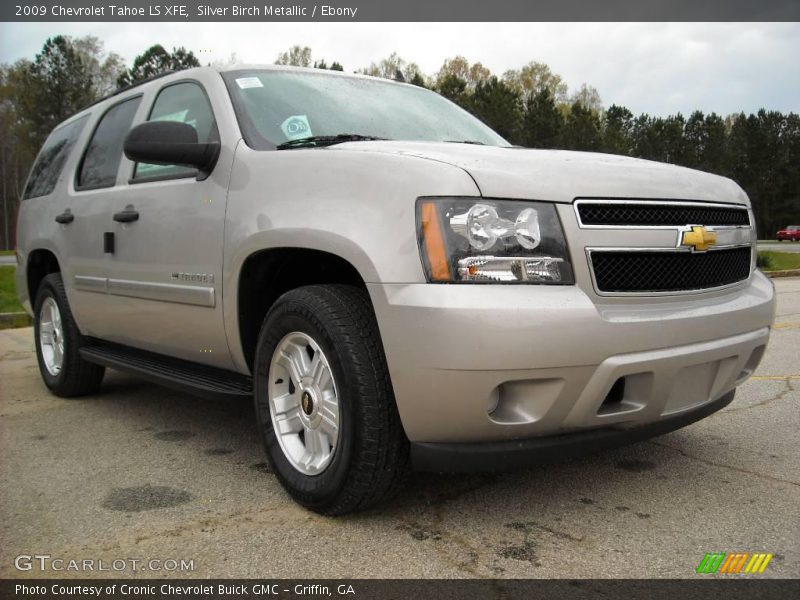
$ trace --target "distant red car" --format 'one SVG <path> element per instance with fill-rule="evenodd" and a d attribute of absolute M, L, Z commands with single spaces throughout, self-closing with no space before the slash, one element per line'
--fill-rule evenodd
<path fill-rule="evenodd" d="M 800 225 L 791 225 L 777 232 L 777 241 L 780 242 L 785 240 L 792 241 L 800 241 Z"/>

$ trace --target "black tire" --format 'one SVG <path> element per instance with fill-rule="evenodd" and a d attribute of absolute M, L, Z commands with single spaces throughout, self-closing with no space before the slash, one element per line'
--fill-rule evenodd
<path fill-rule="evenodd" d="M 311 510 L 325 515 L 339 515 L 366 509 L 392 496 L 402 485 L 409 463 L 408 445 L 396 406 L 377 324 L 369 299 L 365 291 L 346 285 L 316 285 L 298 288 L 283 295 L 276 301 L 263 322 L 258 340 L 255 362 L 255 404 L 258 423 L 270 462 L 279 481 L 296 501 Z M 340 410 L 339 440 L 329 464 L 320 474 L 306 475 L 294 467 L 283 452 L 273 429 L 268 394 L 269 364 L 279 343 L 288 333 L 299 331 L 313 338 L 326 356 L 335 381 Z"/>
<path fill-rule="evenodd" d="M 56 395 L 62 397 L 75 397 L 93 393 L 98 390 L 104 376 L 105 368 L 88 362 L 81 358 L 79 350 L 83 342 L 82 337 L 72 316 L 60 273 L 52 273 L 45 277 L 38 288 L 34 305 L 34 338 L 40 372 L 46 386 Z M 40 335 L 40 321 L 42 304 L 51 297 L 57 306 L 61 317 L 64 350 L 61 370 L 55 375 L 49 372 L 44 361 Z"/>

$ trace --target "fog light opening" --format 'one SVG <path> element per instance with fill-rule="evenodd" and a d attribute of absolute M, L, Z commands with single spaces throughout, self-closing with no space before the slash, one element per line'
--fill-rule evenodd
<path fill-rule="evenodd" d="M 621 407 L 625 394 L 625 378 L 621 377 L 616 380 L 599 407 L 598 414 L 606 414 L 616 412 Z"/>
<path fill-rule="evenodd" d="M 499 402 L 500 396 L 499 385 L 491 392 L 487 409 L 487 414 L 491 415 L 497 410 Z"/>

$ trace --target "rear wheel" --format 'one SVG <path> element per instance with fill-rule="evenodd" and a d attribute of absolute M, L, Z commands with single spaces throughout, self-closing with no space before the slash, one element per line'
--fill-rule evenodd
<path fill-rule="evenodd" d="M 337 515 L 367 508 L 385 499 L 398 489 L 408 466 L 408 446 L 396 408 L 376 321 L 366 292 L 349 286 L 323 285 L 302 287 L 284 294 L 269 311 L 259 335 L 255 369 L 255 399 L 257 416 L 269 459 L 280 482 L 296 501 L 310 509 L 324 514 Z"/>
<path fill-rule="evenodd" d="M 37 356 L 41 375 L 47 387 L 56 395 L 66 397 L 85 395 L 97 391 L 101 383 L 105 368 L 85 361 L 79 354 L 82 338 L 71 313 L 60 273 L 52 273 L 43 279 L 38 289 L 34 306 L 34 333 Z"/>

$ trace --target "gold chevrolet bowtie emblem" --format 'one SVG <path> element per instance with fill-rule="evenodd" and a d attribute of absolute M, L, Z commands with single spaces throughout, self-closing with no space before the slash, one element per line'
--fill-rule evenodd
<path fill-rule="evenodd" d="M 717 237 L 716 233 L 708 230 L 702 226 L 692 226 L 690 231 L 686 231 L 682 233 L 681 246 L 687 246 L 696 251 L 706 251 L 716 243 Z"/>

